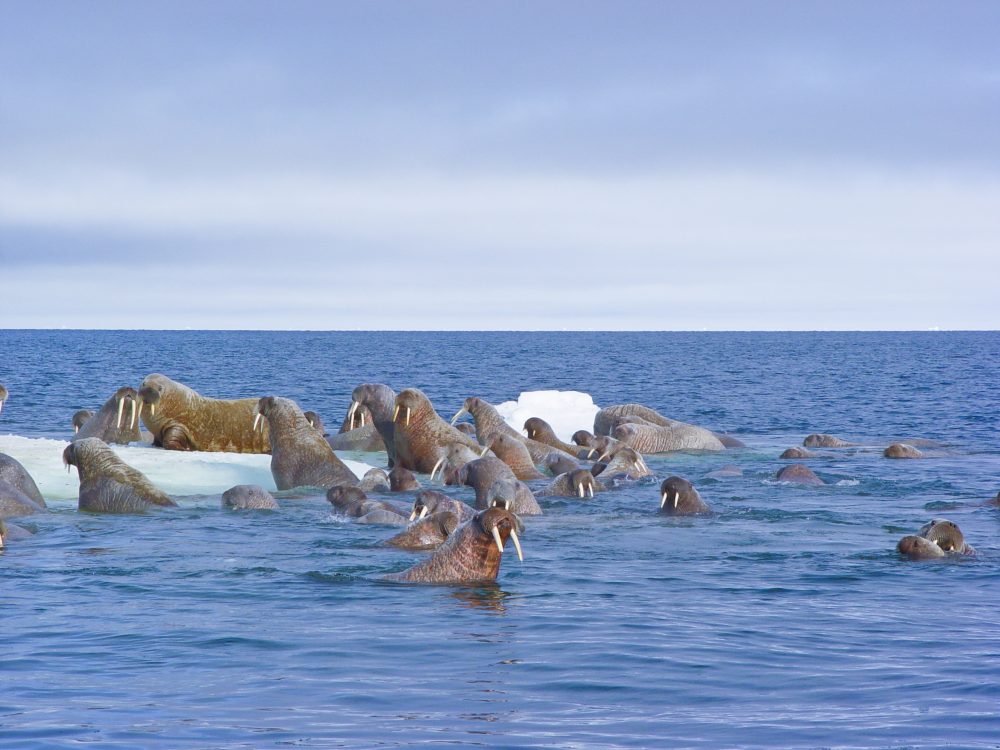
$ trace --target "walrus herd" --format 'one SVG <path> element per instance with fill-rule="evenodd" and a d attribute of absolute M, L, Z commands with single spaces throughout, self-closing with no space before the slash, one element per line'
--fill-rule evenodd
<path fill-rule="evenodd" d="M 665 417 L 645 404 L 622 404 L 601 409 L 594 418 L 593 432 L 577 431 L 569 444 L 560 440 L 549 424 L 537 416 L 524 421 L 523 434 L 509 425 L 493 405 L 478 397 L 468 397 L 449 423 L 440 416 L 425 393 L 413 387 L 396 392 L 384 384 L 363 384 L 355 388 L 339 433 L 328 436 L 317 413 L 304 410 L 293 400 L 276 396 L 227 400 L 206 397 L 162 374 L 150 374 L 137 388 L 122 386 L 96 411 L 80 410 L 72 415 L 73 437 L 63 453 L 64 465 L 77 468 L 79 478 L 78 509 L 90 513 L 132 513 L 177 506 L 175 501 L 117 455 L 108 445 L 144 441 L 166 450 L 270 453 L 272 475 L 277 489 L 322 488 L 334 511 L 357 522 L 406 527 L 383 544 L 407 550 L 433 550 L 430 557 L 406 570 L 384 576 L 384 580 L 408 583 L 466 584 L 495 580 L 508 540 L 523 560 L 520 536 L 526 530 L 522 517 L 544 513 L 536 498 L 560 497 L 588 501 L 607 490 L 653 477 L 642 454 L 723 451 L 746 446 L 734 437 Z M 30 533 L 6 520 L 45 511 L 45 501 L 30 475 L 17 460 L 0 452 L 0 546 Z M 935 518 L 917 532 L 898 541 L 898 554 L 915 561 L 976 554 L 955 523 Z M 709 506 L 689 480 L 673 475 L 661 481 L 657 512 L 671 516 L 712 514 Z M 278 510 L 280 504 L 263 488 L 241 484 L 222 494 L 221 506 L 233 510 Z M 818 456 L 805 448 L 842 449 L 859 445 L 819 432 L 781 454 L 780 459 L 806 460 Z M 360 480 L 334 451 L 385 451 L 388 470 L 372 469 Z M 941 445 L 912 439 L 890 444 L 882 454 L 891 459 L 922 459 Z M 825 482 L 803 463 L 786 465 L 774 476 L 777 482 L 819 486 Z M 427 475 L 426 481 L 472 488 L 471 504 L 432 489 L 423 489 L 417 475 Z M 411 508 L 368 497 L 368 492 L 416 492 Z M 740 467 L 727 466 L 709 476 L 739 476 Z M 0 411 L 10 394 L 0 383 Z M 473 422 L 455 424 L 467 413 Z"/>

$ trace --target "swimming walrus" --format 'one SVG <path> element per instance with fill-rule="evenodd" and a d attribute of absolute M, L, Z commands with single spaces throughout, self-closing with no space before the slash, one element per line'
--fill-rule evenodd
<path fill-rule="evenodd" d="M 434 549 L 441 545 L 455 530 L 460 524 L 459 516 L 452 511 L 442 510 L 422 517 L 416 520 L 411 521 L 407 528 L 385 541 L 384 545 L 413 550 L 421 550 Z"/>
<path fill-rule="evenodd" d="M 688 515 L 705 514 L 710 512 L 708 505 L 703 501 L 698 492 L 689 481 L 677 476 L 671 476 L 662 482 L 660 487 L 661 497 L 659 512 L 671 515 Z"/>
<path fill-rule="evenodd" d="M 559 475 L 548 485 L 537 492 L 537 496 L 559 496 L 570 497 L 574 496 L 582 499 L 586 497 L 593 498 L 595 491 L 602 491 L 607 488 L 595 479 L 590 470 L 578 468 Z"/>
<path fill-rule="evenodd" d="M 260 399 L 252 398 L 224 400 L 202 396 L 192 389 L 161 374 L 151 374 L 144 379 L 138 391 L 140 417 L 153 436 L 154 445 L 170 450 L 189 451 L 210 451 L 264 454 L 270 452 L 266 424 L 263 431 L 253 430 L 254 408 Z"/>
<path fill-rule="evenodd" d="M 803 441 L 803 447 L 818 447 L 829 448 L 850 447 L 856 445 L 845 441 L 832 435 L 826 434 L 809 434 Z"/>
<path fill-rule="evenodd" d="M 32 537 L 32 532 L 15 524 L 6 522 L 0 516 L 0 550 L 4 549 L 8 541 L 18 541 Z"/>
<path fill-rule="evenodd" d="M 224 492 L 221 498 L 221 506 L 228 509 L 239 510 L 278 510 L 279 506 L 274 497 L 267 490 L 255 485 L 237 485 Z"/>
<path fill-rule="evenodd" d="M 70 443 L 63 453 L 63 464 L 77 466 L 80 483 L 78 507 L 80 511 L 111 513 L 138 513 L 157 507 L 170 507 L 178 505 L 170 497 L 150 482 L 146 476 L 120 459 L 100 438 L 85 438 Z"/>
<path fill-rule="evenodd" d="M 504 434 L 523 443 L 527 449 L 533 464 L 541 464 L 553 450 L 563 450 L 526 437 L 506 423 L 506 422 L 493 405 L 479 397 L 471 397 L 466 399 L 461 409 L 453 417 L 450 423 L 454 424 L 465 412 L 472 416 L 475 424 L 477 441 L 482 445 L 488 445 L 499 434 Z M 567 452 L 569 456 L 576 457 L 576 451 Z"/>
<path fill-rule="evenodd" d="M 809 485 L 822 485 L 826 483 L 820 478 L 808 467 L 803 464 L 791 464 L 780 469 L 777 473 L 775 477 L 777 481 Z"/>
<path fill-rule="evenodd" d="M 883 452 L 884 457 L 892 459 L 914 459 L 924 457 L 923 453 L 912 445 L 904 443 L 893 443 L 886 448 Z"/>
<path fill-rule="evenodd" d="M 495 455 L 510 466 L 516 477 L 521 480 L 529 480 L 540 479 L 546 477 L 535 466 L 524 442 L 507 434 L 498 432 L 492 438 L 485 446 L 485 450 L 492 450 Z M 550 454 L 561 452 L 554 450 Z"/>
<path fill-rule="evenodd" d="M 412 511 L 409 518 L 410 521 L 422 518 L 430 514 L 446 510 L 455 513 L 458 517 L 460 522 L 464 522 L 476 514 L 476 509 L 461 501 L 434 490 L 421 490 L 415 497 Z"/>
<path fill-rule="evenodd" d="M 807 450 L 803 447 L 790 447 L 780 454 L 779 459 L 804 459 L 817 457 L 815 456 L 817 455 Z"/>
<path fill-rule="evenodd" d="M 430 473 L 445 455 L 450 445 L 457 444 L 479 453 L 482 448 L 476 442 L 447 423 L 437 414 L 427 396 L 419 390 L 411 388 L 401 391 L 396 397 L 393 413 L 396 462 L 404 468 L 423 473 Z"/>
<path fill-rule="evenodd" d="M 576 445 L 566 443 L 560 440 L 549 423 L 539 417 L 532 417 L 526 420 L 523 427 L 527 434 L 528 438 L 551 446 L 561 451 L 577 458 L 589 458 L 596 455 L 591 447 L 578 444 Z"/>
<path fill-rule="evenodd" d="M 141 441 L 140 424 L 138 417 L 138 394 L 134 388 L 126 386 L 118 389 L 104 404 L 99 411 L 84 422 L 76 432 L 74 440 L 96 437 L 107 443 L 125 444 Z"/>
<path fill-rule="evenodd" d="M 9 484 L 16 488 L 30 499 L 34 503 L 42 508 L 46 507 L 45 501 L 34 480 L 24 466 L 14 458 L 0 451 L 0 480 Z"/>
<path fill-rule="evenodd" d="M 340 485 L 331 488 L 327 491 L 326 498 L 331 504 L 335 510 L 359 523 L 381 525 L 405 526 L 409 523 L 401 509 L 389 502 L 370 500 L 359 487 Z"/>
<path fill-rule="evenodd" d="M 518 535 L 523 529 L 523 524 L 515 514 L 501 507 L 490 507 L 459 526 L 429 558 L 404 571 L 384 576 L 384 580 L 409 583 L 446 584 L 475 584 L 495 581 L 499 571 L 504 546 L 508 538 L 513 541 L 519 558 L 523 559 Z"/>
<path fill-rule="evenodd" d="M 960 555 L 971 556 L 976 554 L 975 549 L 966 543 L 959 527 L 953 522 L 943 519 L 935 519 L 921 527 L 917 534 L 903 537 L 897 545 L 897 550 L 906 557 L 916 560 L 939 558 L 954 555 Z"/>
<path fill-rule="evenodd" d="M 260 398 L 250 417 L 252 428 L 261 428 L 266 422 L 271 456 L 271 470 L 277 489 L 284 490 L 302 486 L 328 488 L 339 485 L 357 486 L 358 482 L 356 475 L 338 458 L 328 443 L 309 423 L 296 403 L 289 399 L 272 396 Z"/>

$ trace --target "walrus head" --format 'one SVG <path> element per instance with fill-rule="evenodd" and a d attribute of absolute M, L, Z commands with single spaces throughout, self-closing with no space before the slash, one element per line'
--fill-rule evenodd
<path fill-rule="evenodd" d="M 595 480 L 590 470 L 581 468 L 570 472 L 568 478 L 572 487 L 576 492 L 579 498 L 582 499 L 586 496 L 590 498 L 594 498 L 594 490 Z"/>
<path fill-rule="evenodd" d="M 454 425 L 463 414 L 470 414 L 474 415 L 476 410 L 482 405 L 483 401 L 478 397 L 469 397 L 464 401 L 463 406 L 450 420 L 450 424 Z"/>
<path fill-rule="evenodd" d="M 355 509 L 368 500 L 364 491 L 357 487 L 339 485 L 331 488 L 327 491 L 326 498 L 334 508 L 342 513 L 349 514 L 352 509 Z"/>
<path fill-rule="evenodd" d="M 352 401 L 348 414 L 350 429 L 354 429 L 359 416 L 358 411 L 360 406 L 366 406 L 374 418 L 387 419 L 393 408 L 396 394 L 388 385 L 367 383 L 357 386 L 352 392 Z"/>
<path fill-rule="evenodd" d="M 114 397 L 117 404 L 117 416 L 116 429 L 121 429 L 126 411 L 126 406 L 128 409 L 128 415 L 129 430 L 133 429 L 136 424 L 138 416 L 139 397 L 136 389 L 126 386 L 118 389 L 115 393 Z"/>
<path fill-rule="evenodd" d="M 472 522 L 478 525 L 484 534 L 493 538 L 498 550 L 502 555 L 505 543 L 509 537 L 514 544 L 519 560 L 523 561 L 523 554 L 519 539 L 518 532 L 523 533 L 524 527 L 520 519 L 512 512 L 494 500 L 494 505 L 476 515 Z"/>
<path fill-rule="evenodd" d="M 433 411 L 430 400 L 423 392 L 417 389 L 405 389 L 398 394 L 394 401 L 393 422 L 409 425 L 412 417 L 427 410 Z"/>
<path fill-rule="evenodd" d="M 965 547 L 964 537 L 958 526 L 953 522 L 942 519 L 934 519 L 919 530 L 917 535 L 934 543 L 946 553 L 957 552 L 962 552 Z"/>
<path fill-rule="evenodd" d="M 693 486 L 689 481 L 677 476 L 672 476 L 661 482 L 661 498 L 660 509 L 664 511 L 669 501 L 671 510 L 676 509 L 682 496 L 695 491 Z"/>
<path fill-rule="evenodd" d="M 166 385 L 164 381 L 170 380 L 159 374 L 150 374 L 141 383 L 137 393 L 138 397 L 138 406 L 139 416 L 141 417 L 143 409 L 148 406 L 150 411 L 150 416 L 155 416 L 157 406 L 160 402 Z"/>
<path fill-rule="evenodd" d="M 572 442 L 582 447 L 591 447 L 595 436 L 587 430 L 578 430 L 571 437 Z"/>
<path fill-rule="evenodd" d="M 72 418 L 72 425 L 75 433 L 78 433 L 87 420 L 94 416 L 94 412 L 90 410 L 84 409 L 76 411 Z"/>
<path fill-rule="evenodd" d="M 442 493 L 432 490 L 423 490 L 416 495 L 414 502 L 413 509 L 409 518 L 410 521 L 421 519 L 428 515 L 436 512 L 444 507 L 453 503 L 452 499 Z"/>

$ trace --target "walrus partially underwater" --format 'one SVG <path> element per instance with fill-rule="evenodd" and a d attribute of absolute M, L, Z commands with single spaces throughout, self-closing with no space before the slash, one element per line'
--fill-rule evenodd
<path fill-rule="evenodd" d="M 70 443 L 64 451 L 63 460 L 67 466 L 77 466 L 80 482 L 78 506 L 80 511 L 111 513 L 134 513 L 141 512 L 160 506 L 177 506 L 172 499 L 149 481 L 146 476 L 120 459 L 100 438 L 85 438 Z"/>

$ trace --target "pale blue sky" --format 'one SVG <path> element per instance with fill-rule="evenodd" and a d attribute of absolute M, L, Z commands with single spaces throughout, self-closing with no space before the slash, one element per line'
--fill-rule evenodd
<path fill-rule="evenodd" d="M 0 327 L 595 329 L 894 329 L 1000 328 L 1000 44 L 1000 3 L 990 2 L 606 2 L 0 2 Z"/>

